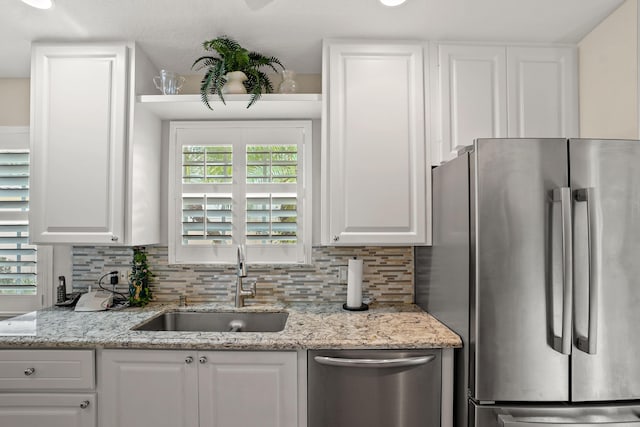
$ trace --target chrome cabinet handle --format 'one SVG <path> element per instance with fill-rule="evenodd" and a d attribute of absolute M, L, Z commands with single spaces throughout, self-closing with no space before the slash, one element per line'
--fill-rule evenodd
<path fill-rule="evenodd" d="M 111 241 L 115 242 L 118 241 L 119 237 L 118 239 L 118 236 L 113 235 L 111 238 Z"/>
<path fill-rule="evenodd" d="M 562 306 L 562 329 L 560 337 L 554 337 L 554 349 L 559 352 L 566 355 L 571 353 L 572 320 L 573 272 L 573 250 L 572 245 L 573 239 L 572 232 L 571 191 L 569 187 L 562 187 L 553 190 L 553 202 L 560 202 L 561 208 L 562 262 L 562 293 L 563 297 Z"/>
<path fill-rule="evenodd" d="M 80 402 L 80 408 L 85 409 L 90 405 L 90 402 L 87 400 Z"/>
<path fill-rule="evenodd" d="M 338 235 L 334 235 L 333 237 L 333 241 L 335 242 L 339 241 L 340 237 Z"/>
<path fill-rule="evenodd" d="M 202 365 L 203 364 L 207 363 L 207 358 L 205 356 L 201 356 L 199 359 L 199 361 Z"/>
<path fill-rule="evenodd" d="M 589 354 L 596 354 L 597 350 L 597 312 L 599 296 L 600 262 L 600 248 L 598 228 L 598 212 L 595 205 L 595 188 L 591 188 L 579 189 L 574 191 L 574 198 L 576 202 L 586 202 L 588 253 L 588 292 L 589 296 L 588 317 L 588 327 L 587 336 L 583 337 L 576 333 L 577 339 L 576 347 L 582 351 Z"/>
<path fill-rule="evenodd" d="M 186 365 L 187 364 L 191 364 L 193 361 L 194 360 L 192 356 L 188 356 L 185 360 Z"/>
<path fill-rule="evenodd" d="M 315 356 L 314 360 L 320 364 L 332 366 L 356 368 L 391 368 L 423 365 L 435 360 L 435 355 L 427 355 L 429 356 L 424 356 L 390 359 L 362 359 L 338 358 L 323 356 Z"/>
<path fill-rule="evenodd" d="M 26 368 L 23 375 L 30 376 L 35 373 L 35 368 L 31 367 L 27 369 Z"/>

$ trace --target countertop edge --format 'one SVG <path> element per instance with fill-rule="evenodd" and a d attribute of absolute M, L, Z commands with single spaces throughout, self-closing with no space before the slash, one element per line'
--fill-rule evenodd
<path fill-rule="evenodd" d="M 222 304 L 200 304 L 184 308 L 171 304 L 155 304 L 143 309 L 132 309 L 112 312 L 82 313 L 50 308 L 20 316 L 34 321 L 34 335 L 0 335 L 0 349 L 125 349 L 208 350 L 285 351 L 327 349 L 410 349 L 461 348 L 462 344 L 460 337 L 439 321 L 413 304 L 375 304 L 368 312 L 347 312 L 333 304 L 260 306 L 251 306 L 238 310 Z M 289 312 L 289 319 L 283 331 L 274 333 L 230 332 L 178 332 L 132 331 L 131 328 L 162 313 L 175 310 L 184 311 L 272 311 L 277 310 Z M 4 333 L 3 326 L 7 328 L 9 320 L 0 321 L 0 333 Z"/>

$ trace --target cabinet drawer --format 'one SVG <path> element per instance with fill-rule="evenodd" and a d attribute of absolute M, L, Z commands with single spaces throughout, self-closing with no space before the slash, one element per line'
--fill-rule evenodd
<path fill-rule="evenodd" d="M 58 427 L 95 427 L 97 418 L 96 397 L 95 393 L 70 394 L 69 393 L 0 393 L 0 426 L 35 426 Z"/>
<path fill-rule="evenodd" d="M 0 350 L 0 390 L 9 390 L 64 389 L 93 389 L 95 385 L 94 350 Z"/>

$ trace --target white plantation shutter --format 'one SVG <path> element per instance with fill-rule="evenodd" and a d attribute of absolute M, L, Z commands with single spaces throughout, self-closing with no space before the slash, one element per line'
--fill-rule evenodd
<path fill-rule="evenodd" d="M 248 263 L 298 263 L 309 262 L 311 242 L 310 156 L 311 150 L 311 122 L 289 121 L 264 122 L 171 122 L 171 159 L 170 196 L 174 202 L 170 215 L 170 263 L 235 263 L 237 245 L 246 244 Z"/>
<path fill-rule="evenodd" d="M 233 224 L 232 209 L 233 146 L 228 144 L 181 145 L 181 174 L 180 183 L 182 190 L 182 221 L 181 230 L 182 245 L 232 245 L 232 228 Z"/>
<path fill-rule="evenodd" d="M 232 210 L 232 195 L 221 193 L 183 193 L 182 198 L 183 203 L 182 214 L 182 245 L 209 245 L 214 244 L 223 245 L 232 243 L 232 229 L 233 225 Z"/>
<path fill-rule="evenodd" d="M 298 240 L 298 225 L 297 216 L 298 196 L 296 192 L 298 169 L 298 147 L 294 144 L 273 144 L 271 145 L 246 145 L 246 152 L 246 225 L 245 236 L 247 245 L 296 245 Z"/>
<path fill-rule="evenodd" d="M 297 211 L 298 199 L 296 193 L 287 193 L 283 194 L 275 193 L 247 194 L 246 217 L 246 244 L 251 245 L 267 244 L 294 245 L 298 243 L 298 230 Z"/>
<path fill-rule="evenodd" d="M 29 128 L 17 127 L 0 127 L 0 314 L 16 314 L 41 308 L 45 303 L 45 295 L 50 295 L 51 276 L 52 249 L 47 246 L 37 246 L 29 244 L 29 173 L 30 169 L 29 136 Z"/>
<path fill-rule="evenodd" d="M 0 289 L 4 293 L 12 293 L 26 295 L 35 295 L 37 290 L 36 247 L 28 242 L 29 231 L 28 218 L 29 183 L 29 150 L 3 150 L 0 146 Z"/>

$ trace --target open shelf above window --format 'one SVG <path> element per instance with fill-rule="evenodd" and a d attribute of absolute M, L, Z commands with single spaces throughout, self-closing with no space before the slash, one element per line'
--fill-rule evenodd
<path fill-rule="evenodd" d="M 163 120 L 185 120 L 254 119 L 319 119 L 321 115 L 321 94 L 264 94 L 250 109 L 246 108 L 249 101 L 250 95 L 225 95 L 226 105 L 222 103 L 216 95 L 210 96 L 210 101 L 213 111 L 208 109 L 201 100 L 199 93 L 191 95 L 142 95 L 137 97 L 137 103 L 142 105 L 148 110 Z"/>

